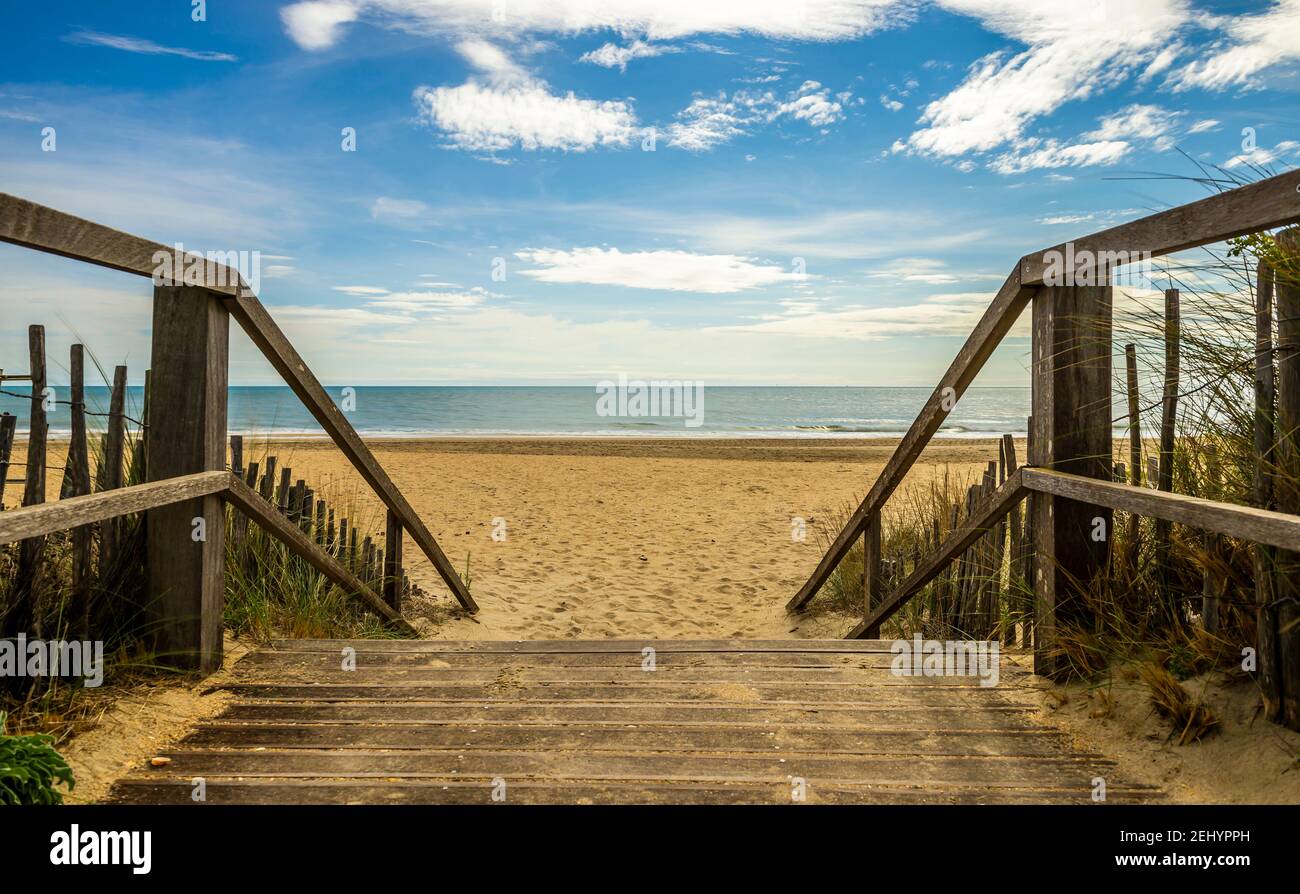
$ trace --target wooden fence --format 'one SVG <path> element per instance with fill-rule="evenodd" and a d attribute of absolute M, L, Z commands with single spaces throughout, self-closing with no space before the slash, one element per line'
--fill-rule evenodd
<path fill-rule="evenodd" d="M 236 270 L 205 257 L 187 254 L 160 277 L 160 261 L 176 259 L 174 249 L 0 192 L 0 241 L 6 242 L 154 279 L 151 367 L 144 421 L 149 440 L 141 478 L 153 492 L 122 486 L 120 454 L 105 452 L 103 492 L 91 495 L 81 448 L 71 461 L 76 468 L 69 498 L 44 507 L 44 464 L 25 478 L 24 508 L 4 515 L 0 531 L 53 530 L 43 521 L 33 525 L 28 518 L 59 519 L 78 530 L 94 522 L 106 527 L 111 558 L 114 520 L 124 512 L 145 512 L 146 600 L 155 616 L 152 627 L 159 654 L 178 666 L 213 670 L 221 664 L 225 501 L 229 501 L 296 551 L 324 574 L 354 592 L 385 617 L 399 617 L 400 574 L 384 574 L 387 601 L 377 596 L 304 531 L 303 491 L 292 483 L 278 492 L 291 501 L 288 513 L 268 511 L 269 501 L 227 470 L 226 425 L 230 318 L 234 318 L 362 476 L 387 508 L 387 531 L 383 553 L 388 572 L 400 568 L 403 533 L 411 537 L 467 612 L 478 607 L 435 539 Z M 31 453 L 44 454 L 47 423 L 39 398 L 45 387 L 43 334 L 37 346 L 37 326 L 33 331 Z M 167 485 L 206 473 L 221 473 L 229 483 L 206 493 L 173 497 Z M 40 535 L 20 536 L 20 567 L 33 568 L 40 553 Z M 109 451 L 119 441 L 112 425 L 123 416 L 116 394 L 125 395 L 124 369 L 110 411 Z M 195 519 L 201 519 L 208 534 L 205 549 L 195 550 L 191 534 Z M 22 627 L 30 605 L 19 605 L 5 623 Z M 0 422 L 0 442 L 12 446 L 14 421 Z M 104 506 L 124 507 L 121 513 L 102 515 Z M 143 505 L 129 502 L 144 492 Z"/>
<path fill-rule="evenodd" d="M 1300 581 L 1300 496 L 1277 482 L 1300 479 L 1300 297 L 1294 284 L 1273 283 L 1268 270 L 1261 271 L 1257 316 L 1256 506 L 1248 507 L 1171 494 L 1174 418 L 1178 384 L 1178 290 L 1166 292 L 1166 376 L 1159 463 L 1154 471 L 1157 490 L 1141 488 L 1141 435 L 1134 429 L 1128 484 L 1116 482 L 1112 456 L 1112 289 L 1109 267 L 1130 258 L 1155 257 L 1300 222 L 1300 171 L 1293 171 L 1023 257 L 1016 265 L 860 505 L 829 546 L 812 575 L 787 604 L 791 611 L 803 610 L 860 538 L 864 557 L 864 619 L 849 636 L 878 637 L 881 623 L 955 562 L 974 561 L 967 551 L 1005 542 L 1001 530 L 1027 496 L 1025 536 L 1010 568 L 1024 578 L 1032 602 L 1010 608 L 1029 622 L 1038 673 L 1059 674 L 1057 627 L 1080 619 L 1086 588 L 1107 570 L 1109 540 L 1087 536 L 1098 519 L 1111 531 L 1114 509 L 1157 519 L 1157 537 L 1167 540 L 1172 522 L 1256 542 L 1259 679 L 1280 720 L 1300 729 Z M 880 522 L 882 509 L 979 371 L 1027 306 L 1032 306 L 1032 409 L 1027 466 L 1017 469 L 1004 444 L 999 485 L 992 470 L 953 519 L 952 531 L 886 595 L 881 585 Z M 1289 229 L 1278 236 L 1279 246 L 1300 257 L 1300 239 Z M 1203 611 L 1215 625 L 1218 605 L 1208 590 Z M 1077 260 L 1059 280 L 1048 275 L 1068 256 Z M 959 567 L 948 586 L 962 587 L 965 572 Z M 1127 372 L 1136 392 L 1136 370 L 1126 353 Z M 982 560 L 1004 566 L 997 555 Z M 1285 475 L 1269 476 L 1270 465 Z"/>

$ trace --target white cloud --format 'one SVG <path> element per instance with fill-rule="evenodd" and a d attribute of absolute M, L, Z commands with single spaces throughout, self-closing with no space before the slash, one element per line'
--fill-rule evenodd
<path fill-rule="evenodd" d="M 354 285 L 350 286 L 334 286 L 333 290 L 356 296 L 361 296 L 382 295 L 389 294 L 389 290 L 384 288 L 359 285 Z"/>
<path fill-rule="evenodd" d="M 831 98 L 829 89 L 810 79 L 781 99 L 770 91 L 759 94 L 741 89 L 728 98 L 724 92 L 714 97 L 696 97 L 688 107 L 677 114 L 677 120 L 667 128 L 669 144 L 690 151 L 706 151 L 751 131 L 755 126 L 788 117 L 807 122 L 811 126 L 824 128 L 845 118 L 841 102 Z"/>
<path fill-rule="evenodd" d="M 1033 170 L 1113 164 L 1128 154 L 1132 145 L 1125 141 L 1104 141 L 1087 143 L 1065 144 L 1053 139 L 1044 141 L 1030 139 L 1013 151 L 997 156 L 989 165 L 990 169 L 1001 174 L 1017 174 Z"/>
<path fill-rule="evenodd" d="M 348 0 L 309 0 L 289 5 L 281 10 L 281 18 L 289 35 L 300 47 L 310 50 L 320 50 L 332 46 L 341 36 L 342 26 L 358 19 L 361 4 Z"/>
<path fill-rule="evenodd" d="M 1062 215 L 1043 217 L 1036 220 L 1039 224 L 1051 226 L 1073 224 L 1090 221 L 1094 219 L 1094 215 L 1090 214 L 1084 214 L 1082 215 Z"/>
<path fill-rule="evenodd" d="M 877 340 L 897 336 L 968 336 L 993 298 L 993 293 L 935 294 L 912 304 L 884 307 L 858 307 L 830 310 L 814 310 L 797 305 L 782 316 L 746 325 L 714 327 L 713 332 L 751 332 L 831 340 Z M 1028 319 L 1022 318 L 1013 331 L 1012 335 L 1024 335 L 1028 328 Z"/>
<path fill-rule="evenodd" d="M 1194 123 L 1188 130 L 1188 134 L 1192 135 L 1215 130 L 1221 126 L 1221 122 L 1215 119 L 1205 119 Z"/>
<path fill-rule="evenodd" d="M 395 198 L 384 196 L 380 196 L 372 204 L 371 209 L 372 217 L 377 220 L 388 220 L 411 221 L 423 218 L 430 214 L 431 210 L 427 204 L 419 200 Z"/>
<path fill-rule="evenodd" d="M 290 37 L 306 49 L 324 49 L 342 37 L 341 25 L 363 18 L 414 33 L 436 35 L 559 33 L 564 34 L 606 30 L 650 40 L 670 40 L 694 35 L 747 33 L 775 39 L 828 41 L 857 38 L 905 20 L 912 14 L 912 3 L 901 0 L 804 0 L 798 4 L 782 0 L 618 0 L 522 0 L 518 2 L 491 3 L 468 0 L 302 0 L 283 9 L 282 18 Z"/>
<path fill-rule="evenodd" d="M 973 63 L 964 81 L 954 90 L 927 106 L 920 120 L 923 127 L 910 135 L 903 145 L 910 152 L 947 157 L 987 151 L 1022 140 L 1027 126 L 1037 118 L 1051 113 L 1069 101 L 1088 98 L 1125 80 L 1136 66 L 1149 63 L 1188 18 L 1185 0 L 1151 0 L 1143 4 L 1047 3 L 1036 0 L 937 0 L 939 5 L 955 13 L 975 17 L 987 29 L 1027 45 L 1027 49 L 1013 54 L 999 50 Z"/>
<path fill-rule="evenodd" d="M 455 87 L 417 87 L 413 96 L 422 119 L 444 132 L 450 146 L 467 150 L 492 152 L 517 146 L 525 150 L 552 149 L 583 151 L 599 146 L 623 146 L 633 138 L 638 122 L 629 104 L 619 101 L 601 101 L 579 98 L 571 91 L 563 95 L 552 94 L 547 85 L 518 66 L 498 47 L 485 41 L 473 39 L 462 41 L 457 48 L 464 58 L 483 74 Z"/>
<path fill-rule="evenodd" d="M 1260 167 L 1270 165 L 1284 158 L 1300 154 L 1300 142 L 1292 140 L 1280 142 L 1270 149 L 1259 146 L 1235 156 L 1224 163 L 1224 168 L 1231 169 L 1247 165 L 1252 165 Z"/>
<path fill-rule="evenodd" d="M 1300 60 L 1300 0 L 1277 0 L 1267 11 L 1254 15 L 1227 17 L 1214 20 L 1227 31 L 1227 36 L 1179 71 L 1170 74 L 1168 81 L 1178 91 L 1196 87 L 1217 90 L 1235 86 L 1258 86 L 1258 74 L 1280 64 Z"/>
<path fill-rule="evenodd" d="M 652 44 L 637 39 L 623 47 L 613 43 L 607 43 L 596 49 L 583 54 L 579 60 L 607 68 L 618 68 L 622 71 L 626 70 L 628 63 L 637 58 L 649 58 L 667 54 L 682 52 L 680 47 L 667 44 Z"/>
<path fill-rule="evenodd" d="M 903 103 L 896 100 L 891 99 L 887 96 L 882 94 L 880 97 L 880 101 L 883 107 L 891 111 L 901 111 L 904 107 Z"/>
<path fill-rule="evenodd" d="M 468 290 L 452 291 L 413 291 L 389 293 L 367 299 L 366 306 L 386 311 L 394 311 L 416 314 L 477 307 L 492 297 L 499 297 L 479 286 Z"/>
<path fill-rule="evenodd" d="M 1138 139 L 1158 141 L 1168 136 L 1182 114 L 1147 104 L 1132 104 L 1111 115 L 1103 116 L 1100 120 L 1100 127 L 1083 135 L 1083 139 L 1093 141 L 1104 141 Z"/>
<path fill-rule="evenodd" d="M 199 61 L 216 61 L 231 62 L 238 61 L 238 57 L 227 53 L 208 51 L 198 51 L 177 47 L 163 46 L 149 40 L 125 36 L 114 35 L 91 31 L 78 31 L 66 37 L 69 42 L 86 45 L 102 46 L 133 53 L 149 55 L 171 55 Z"/>
<path fill-rule="evenodd" d="M 755 263 L 754 259 L 736 255 L 708 255 L 676 250 L 623 252 L 616 248 L 585 247 L 570 251 L 533 249 L 515 253 L 520 259 L 538 265 L 537 269 L 523 270 L 522 274 L 547 283 L 579 283 L 597 285 L 614 285 L 634 288 L 718 294 L 731 293 L 783 283 L 805 282 L 809 277 L 775 265 Z"/>

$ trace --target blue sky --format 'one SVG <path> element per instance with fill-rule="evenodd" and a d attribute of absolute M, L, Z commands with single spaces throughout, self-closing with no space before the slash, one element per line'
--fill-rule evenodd
<path fill-rule="evenodd" d="M 260 297 L 326 383 L 585 384 L 619 373 L 741 384 L 932 385 L 1020 255 L 1205 194 L 1195 183 L 1131 178 L 1197 172 L 1191 159 L 1243 172 L 1252 163 L 1280 172 L 1300 163 L 1297 120 L 1300 1 L 1252 2 L 981 0 L 807 0 L 792 2 L 342 0 L 101 3 L 55 1 L 0 10 L 10 49 L 0 60 L 0 189 L 188 250 L 260 251 Z M 105 364 L 127 362 L 137 380 L 149 356 L 149 284 L 142 280 L 1 245 L 0 365 L 25 366 L 26 323 L 46 323 L 53 358 L 78 334 Z M 1013 336 L 975 384 L 1025 384 L 1026 341 Z M 274 383 L 277 377 L 240 335 L 235 337 L 234 383 Z M 355 132 L 355 151 L 344 151 L 344 128 Z"/>

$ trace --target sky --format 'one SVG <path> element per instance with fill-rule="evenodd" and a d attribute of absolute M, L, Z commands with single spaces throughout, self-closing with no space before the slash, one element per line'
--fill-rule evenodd
<path fill-rule="evenodd" d="M 933 386 L 1020 256 L 1205 195 L 1197 164 L 1239 173 L 1300 165 L 1300 0 L 1213 3 L 1202 0 L 419 0 L 145 0 L 109 3 L 48 0 L 0 8 L 0 190 L 190 251 L 259 252 L 258 296 L 326 384 L 588 384 L 620 374 L 732 384 Z M 68 343 L 81 339 L 104 366 L 125 362 L 138 382 L 149 359 L 149 281 L 0 244 L 0 367 L 25 368 L 27 323 L 46 324 L 53 381 L 63 381 Z M 1027 384 L 1027 315 L 974 384 Z M 232 384 L 272 384 L 279 379 L 242 334 L 232 334 Z"/>

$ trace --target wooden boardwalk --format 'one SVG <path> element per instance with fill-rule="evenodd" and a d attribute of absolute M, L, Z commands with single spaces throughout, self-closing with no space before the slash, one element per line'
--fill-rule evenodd
<path fill-rule="evenodd" d="M 1106 778 L 1108 802 L 1158 798 L 1158 790 L 1117 780 L 1111 761 L 1071 749 L 1063 734 L 1036 722 L 1025 673 L 1004 659 L 999 686 L 982 689 L 973 678 L 902 678 L 891 674 L 888 643 L 874 640 L 625 640 L 609 641 L 278 641 L 242 658 L 228 687 L 236 698 L 216 721 L 200 724 L 176 747 L 164 752 L 165 767 L 142 766 L 114 788 L 110 800 L 134 803 L 191 803 L 196 778 L 206 781 L 206 803 L 492 803 L 494 792 L 513 803 L 792 803 L 801 793 L 807 803 L 913 803 L 1092 802 L 1092 779 Z M 342 670 L 345 648 L 355 649 L 356 670 Z M 654 670 L 646 669 L 645 647 L 654 648 Z"/>

